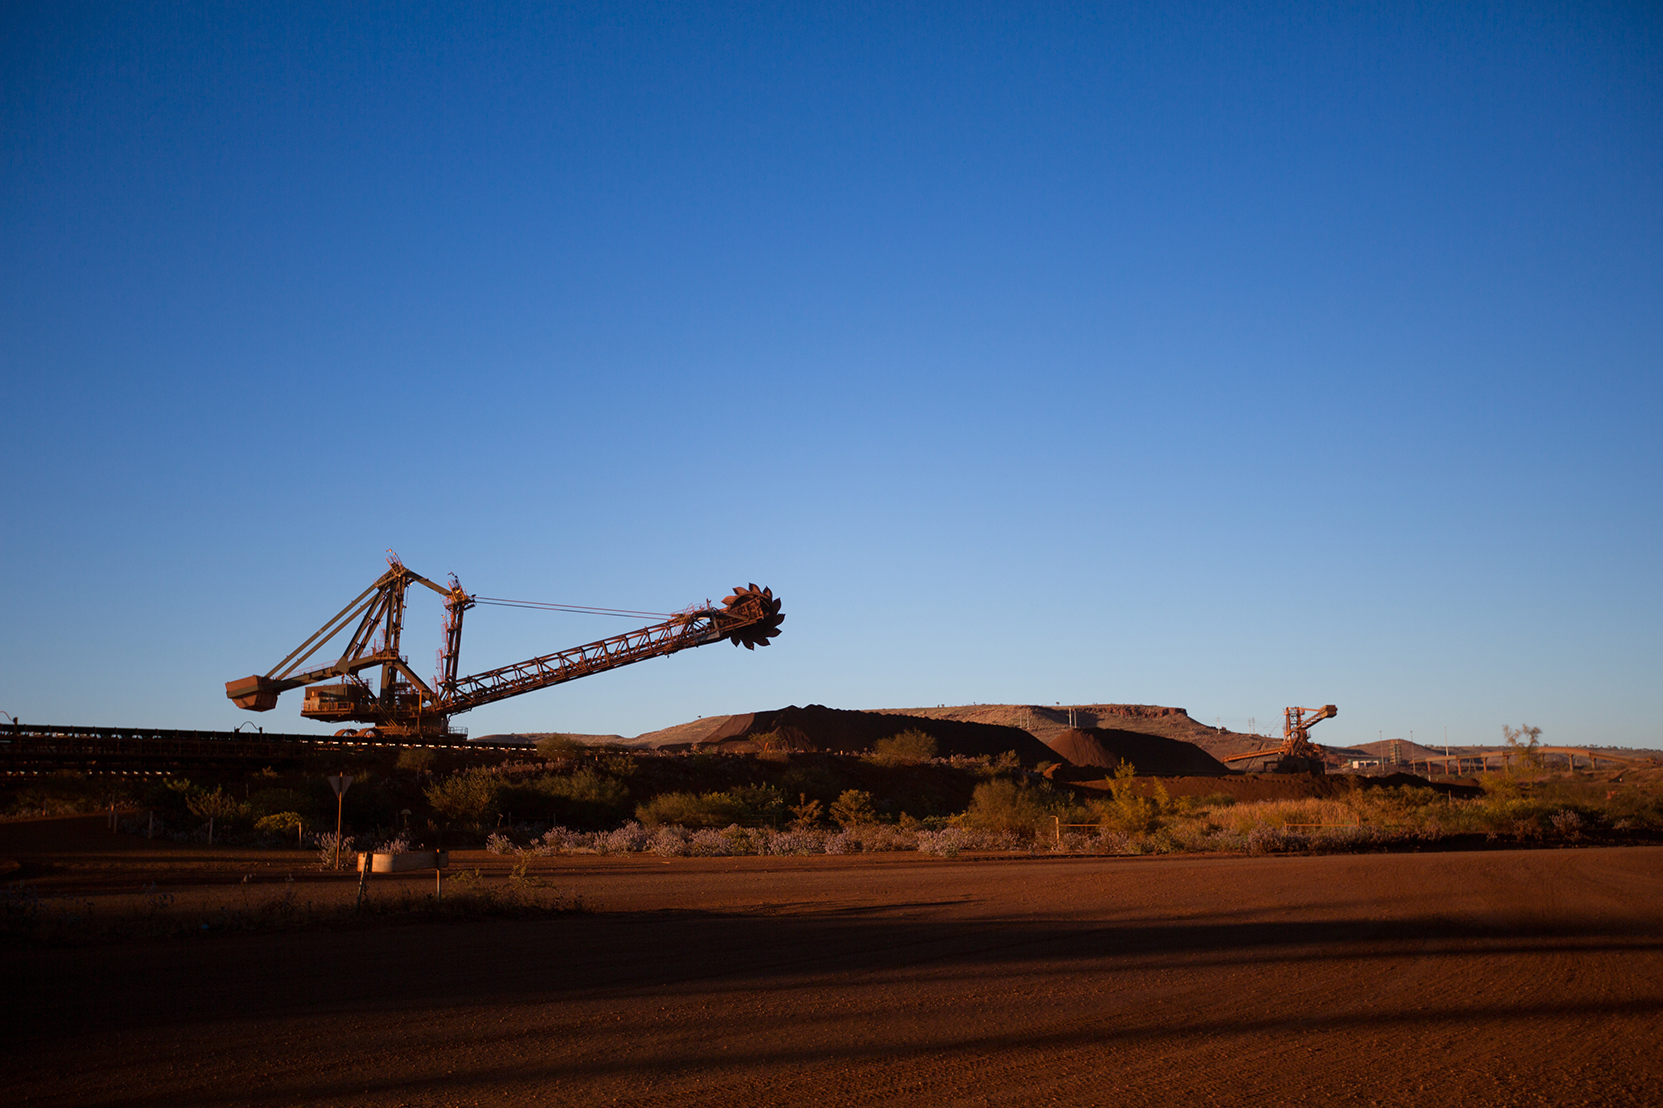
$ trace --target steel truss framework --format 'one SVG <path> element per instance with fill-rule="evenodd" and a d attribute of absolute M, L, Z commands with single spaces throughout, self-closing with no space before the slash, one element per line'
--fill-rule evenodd
<path fill-rule="evenodd" d="M 479 706 L 636 662 L 727 639 L 748 649 L 766 645 L 779 634 L 784 617 L 771 590 L 754 585 L 736 587 L 720 606 L 693 606 L 648 627 L 469 676 L 457 676 L 464 613 L 480 601 L 464 591 L 453 575 L 444 587 L 413 572 L 392 555 L 386 573 L 265 674 L 226 683 L 227 695 L 240 707 L 258 712 L 275 708 L 282 692 L 309 685 L 301 714 L 312 719 L 366 723 L 371 727 L 337 734 L 447 737 L 450 717 Z M 443 597 L 446 613 L 438 676 L 429 685 L 413 671 L 400 651 L 406 591 L 412 584 L 426 587 Z M 330 664 L 304 668 L 317 652 L 349 627 L 354 627 L 341 657 Z M 382 673 L 378 692 L 358 674 L 379 667 Z"/>

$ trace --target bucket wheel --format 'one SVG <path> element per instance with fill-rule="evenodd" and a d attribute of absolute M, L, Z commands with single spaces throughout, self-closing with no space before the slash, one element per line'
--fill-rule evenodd
<path fill-rule="evenodd" d="M 781 613 L 781 601 L 773 596 L 771 588 L 760 588 L 753 583 L 746 587 L 735 586 L 732 595 L 725 598 L 723 603 L 728 613 L 749 620 L 746 624 L 738 628 L 727 636 L 735 645 L 742 645 L 748 649 L 769 645 L 771 639 L 778 636 L 784 617 Z"/>

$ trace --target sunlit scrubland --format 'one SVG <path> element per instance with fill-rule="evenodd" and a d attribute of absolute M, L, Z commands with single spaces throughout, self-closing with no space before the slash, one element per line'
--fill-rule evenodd
<path fill-rule="evenodd" d="M 928 737 L 903 735 L 865 757 L 806 753 L 654 755 L 549 743 L 531 760 L 492 765 L 446 764 L 453 755 L 408 749 L 380 765 L 361 766 L 346 805 L 342 851 L 435 845 L 540 855 L 579 853 L 651 853 L 661 855 L 829 854 L 905 850 L 946 857 L 977 850 L 1137 855 L 1191 851 L 1246 853 L 1364 850 L 1464 843 L 1530 844 L 1641 841 L 1663 834 L 1663 770 L 1635 770 L 1625 774 L 1550 773 L 1530 768 L 1485 777 L 1482 795 L 1467 800 L 1422 786 L 1358 787 L 1327 798 L 1237 801 L 1226 795 L 1170 797 L 1159 779 L 1140 779 L 1127 764 L 1093 790 L 1056 784 L 1010 757 L 938 758 Z M 335 799 L 318 773 L 264 772 L 141 783 L 66 775 L 15 782 L 4 795 L 10 816 L 121 808 L 127 829 L 172 840 L 318 848 L 320 858 L 334 858 Z"/>
<path fill-rule="evenodd" d="M 1079 794 L 1020 773 L 994 773 L 976 785 L 967 808 L 950 816 L 880 818 L 872 809 L 870 795 L 844 795 L 831 808 L 832 829 L 804 817 L 803 798 L 789 827 L 755 819 L 720 825 L 715 813 L 742 811 L 747 798 L 731 793 L 683 794 L 638 808 L 638 818 L 610 831 L 583 833 L 557 826 L 522 841 L 510 831 L 494 832 L 487 845 L 495 851 L 545 855 L 575 853 L 652 853 L 665 856 L 710 856 L 911 850 L 947 857 L 974 850 L 1126 855 L 1203 851 L 1243 853 L 1355 851 L 1468 840 L 1522 845 L 1644 839 L 1663 831 L 1663 771 L 1640 771 L 1641 781 L 1614 790 L 1606 779 L 1574 775 L 1497 775 L 1479 798 L 1459 798 L 1426 786 L 1364 787 L 1341 797 L 1236 802 L 1228 795 L 1170 798 L 1159 781 L 1141 782 L 1130 765 L 1122 765 L 1101 799 L 1082 800 Z M 666 818 L 692 812 L 694 819 Z"/>

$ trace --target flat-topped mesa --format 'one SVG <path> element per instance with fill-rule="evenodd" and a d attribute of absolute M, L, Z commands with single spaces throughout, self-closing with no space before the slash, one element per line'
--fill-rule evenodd
<path fill-rule="evenodd" d="M 1169 717 L 1188 717 L 1187 708 L 1134 704 L 1100 704 L 1088 706 L 1099 714 L 1132 719 L 1157 719 Z"/>

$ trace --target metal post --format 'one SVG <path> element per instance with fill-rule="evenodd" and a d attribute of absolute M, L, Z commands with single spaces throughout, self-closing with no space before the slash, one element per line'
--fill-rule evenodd
<path fill-rule="evenodd" d="M 340 851 L 343 828 L 343 816 L 344 796 L 354 779 L 350 776 L 344 775 L 334 775 L 327 779 L 337 798 L 337 829 L 334 847 L 334 868 L 338 870 L 340 861 Z"/>

